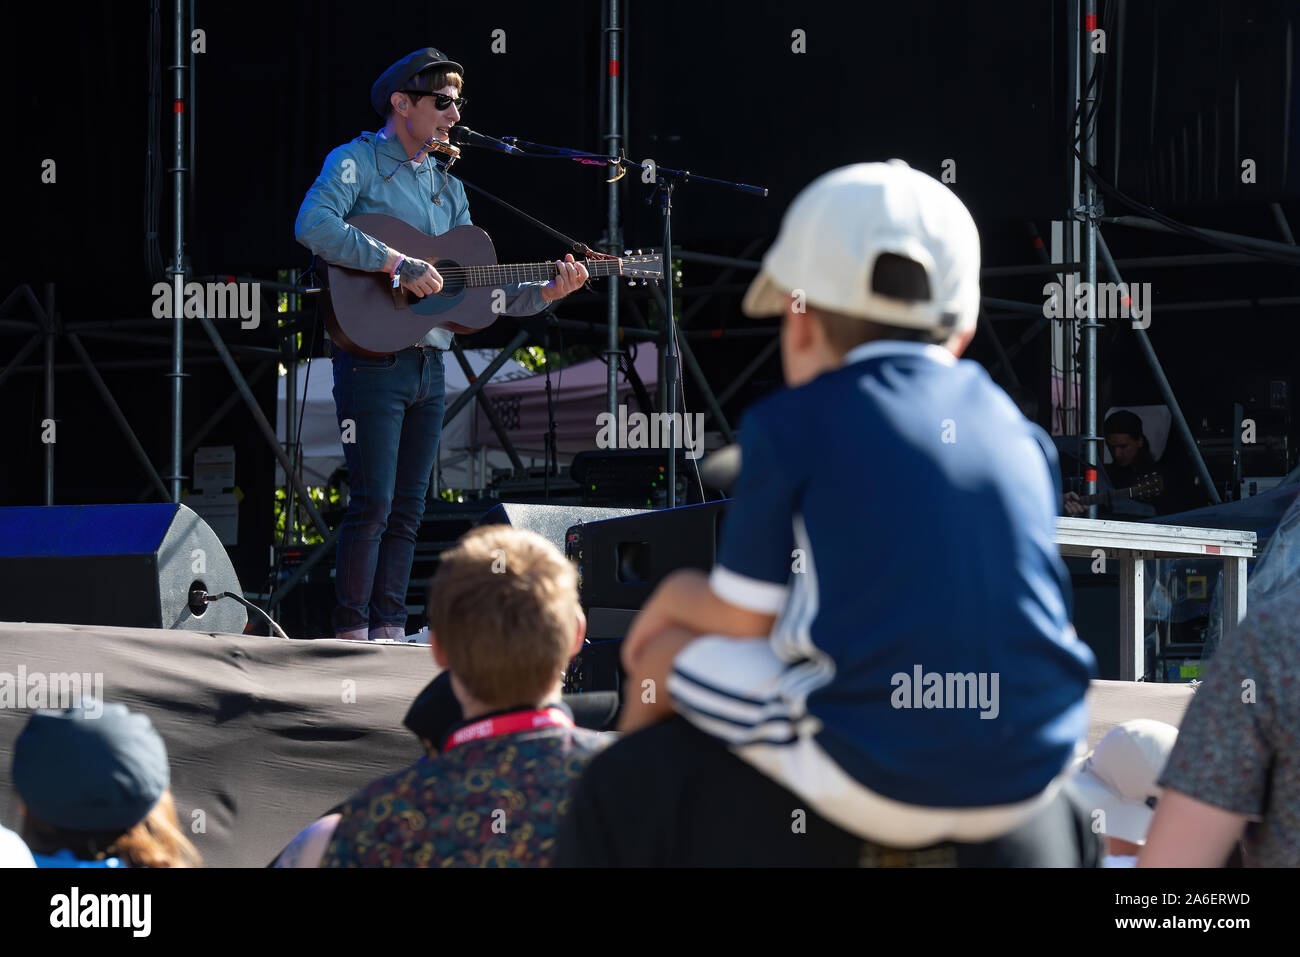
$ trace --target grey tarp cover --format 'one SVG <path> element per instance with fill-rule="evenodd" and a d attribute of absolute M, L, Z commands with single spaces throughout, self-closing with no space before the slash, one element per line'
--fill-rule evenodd
<path fill-rule="evenodd" d="M 102 673 L 104 698 L 146 713 L 166 742 L 172 770 L 172 789 L 181 823 L 209 866 L 263 866 L 307 823 L 375 777 L 411 763 L 421 755 L 419 741 L 401 725 L 407 707 L 437 671 L 428 646 L 375 644 L 334 640 L 304 641 L 133 628 L 1 623 L 0 628 L 0 675 L 71 672 Z M 16 830 L 19 809 L 11 778 L 13 744 L 30 712 L 0 707 L 0 822 Z M 203 821 L 206 832 L 194 833 L 194 822 Z"/>
<path fill-rule="evenodd" d="M 408 706 L 436 671 L 428 646 L 382 645 L 334 640 L 303 641 L 145 629 L 0 622 L 0 681 L 21 674 L 102 673 L 104 697 L 148 714 L 167 744 L 179 817 L 209 866 L 264 866 L 304 825 L 376 776 L 408 765 L 421 755 L 417 739 L 400 724 Z M 1090 694 L 1089 747 L 1114 725 L 1129 718 L 1150 717 L 1177 725 L 1192 693 L 1188 686 L 1094 681 Z M 10 777 L 13 743 L 30 713 L 23 708 L 0 708 L 0 822 L 16 830 L 19 810 Z M 199 819 L 206 830 L 193 832 Z"/>

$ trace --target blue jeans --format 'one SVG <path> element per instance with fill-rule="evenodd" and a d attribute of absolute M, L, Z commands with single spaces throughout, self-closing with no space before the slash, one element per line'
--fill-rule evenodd
<path fill-rule="evenodd" d="M 350 497 L 338 540 L 336 571 L 336 607 L 333 614 L 334 633 L 361 638 L 398 637 L 404 636 L 407 616 L 405 600 L 416 540 L 441 431 L 445 400 L 443 352 L 435 350 L 410 349 L 377 359 L 357 357 L 341 351 L 333 355 L 334 397 L 350 479 Z"/>

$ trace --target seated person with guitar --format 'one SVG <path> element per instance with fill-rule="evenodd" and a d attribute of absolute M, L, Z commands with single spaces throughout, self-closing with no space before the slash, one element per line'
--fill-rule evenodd
<path fill-rule="evenodd" d="M 371 89 L 371 103 L 386 125 L 331 151 L 296 217 L 295 238 L 330 265 L 331 307 L 325 311 L 334 342 L 334 393 L 351 486 L 350 502 L 339 533 L 333 630 L 336 637 L 363 640 L 404 637 L 407 616 L 405 599 L 415 544 L 440 435 L 444 408 L 444 351 L 455 332 L 486 327 L 498 313 L 530 316 L 582 286 L 589 276 L 586 267 L 571 256 L 546 267 L 550 281 L 503 283 L 458 311 L 452 307 L 471 294 L 464 267 L 438 269 L 407 246 L 409 256 L 394 246 L 392 235 L 426 240 L 471 223 L 464 185 L 435 162 L 434 154 L 455 156 L 449 133 L 460 118 L 463 67 L 432 47 L 415 51 L 386 69 Z M 364 295 L 375 297 L 378 307 L 349 333 L 343 333 L 344 304 L 356 273 L 367 273 Z M 367 225 L 397 221 L 388 241 L 346 220 L 360 216 Z M 486 234 L 471 227 L 464 232 L 477 234 L 491 254 Z M 501 305 L 486 303 L 490 292 Z"/>
<path fill-rule="evenodd" d="M 1098 503 L 1100 511 L 1111 513 L 1115 502 L 1120 500 L 1151 503 L 1153 515 L 1177 509 L 1162 508 L 1165 489 L 1163 472 L 1152 456 L 1139 416 L 1130 411 L 1120 410 L 1111 414 L 1104 422 L 1104 437 L 1113 462 L 1105 467 L 1112 489 L 1090 496 L 1080 496 L 1072 490 L 1064 494 L 1064 511 L 1069 516 L 1085 515 L 1089 504 Z M 1145 516 L 1131 509 L 1115 514 L 1107 514 L 1108 518 L 1140 518 Z"/>

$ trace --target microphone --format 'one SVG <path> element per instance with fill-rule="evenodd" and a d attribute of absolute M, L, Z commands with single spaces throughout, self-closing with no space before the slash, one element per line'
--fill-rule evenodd
<path fill-rule="evenodd" d="M 465 126 L 457 125 L 452 127 L 450 134 L 451 140 L 459 146 L 468 146 L 487 149 L 500 152 L 522 154 L 524 151 L 495 138 L 476 132 Z"/>

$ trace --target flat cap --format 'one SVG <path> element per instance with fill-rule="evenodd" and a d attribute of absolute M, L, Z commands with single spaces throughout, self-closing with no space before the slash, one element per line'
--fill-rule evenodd
<path fill-rule="evenodd" d="M 386 106 L 392 94 L 403 89 L 416 74 L 432 67 L 445 67 L 463 75 L 464 69 L 460 64 L 447 58 L 445 54 L 433 47 L 428 47 L 413 52 L 402 58 L 386 69 L 375 82 L 371 91 L 371 104 L 380 116 L 386 116 Z"/>
<path fill-rule="evenodd" d="M 121 703 L 101 705 L 92 701 L 71 709 L 35 711 L 14 744 L 12 771 L 14 786 L 32 815 L 47 825 L 79 832 L 126 831 L 144 819 L 169 787 L 169 768 L 165 745 L 147 716 L 131 712 Z"/>

